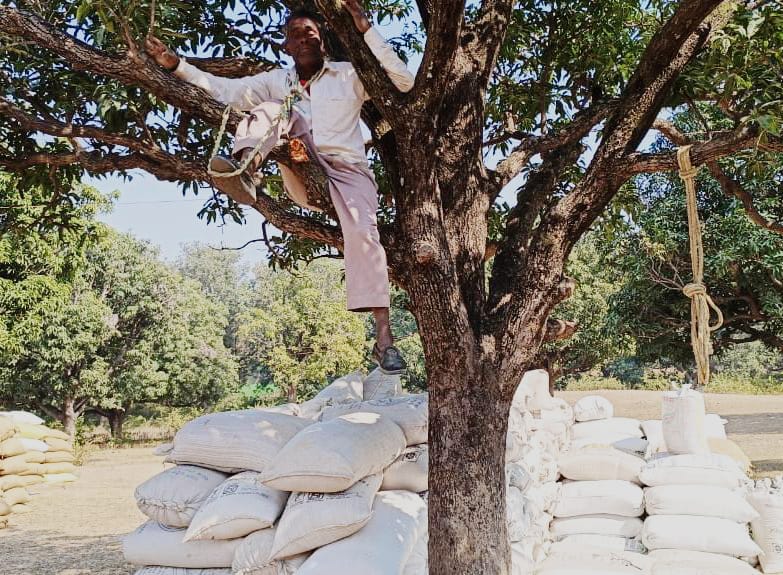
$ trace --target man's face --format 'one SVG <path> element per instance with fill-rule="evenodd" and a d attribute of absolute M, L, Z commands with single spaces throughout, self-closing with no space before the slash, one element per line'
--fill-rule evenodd
<path fill-rule="evenodd" d="M 318 28 L 316 23 L 309 18 L 304 17 L 294 19 L 288 24 L 286 38 L 284 45 L 285 50 L 294 60 L 296 64 L 310 67 L 322 63 L 325 55 L 324 45 Z"/>

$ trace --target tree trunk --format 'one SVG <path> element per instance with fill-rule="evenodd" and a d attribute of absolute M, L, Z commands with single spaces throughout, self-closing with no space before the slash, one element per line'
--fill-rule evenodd
<path fill-rule="evenodd" d="M 497 396 L 498 383 L 480 372 L 481 358 L 471 363 L 477 368 L 473 373 L 461 373 L 445 365 L 435 366 L 428 370 L 430 426 L 429 431 L 430 457 L 429 528 L 433 535 L 429 541 L 430 575 L 507 575 L 510 571 L 510 546 L 507 533 L 505 479 L 505 446 L 510 400 Z"/>
<path fill-rule="evenodd" d="M 297 403 L 297 385 L 293 384 L 289 384 L 287 392 L 287 401 L 290 403 Z"/>
<path fill-rule="evenodd" d="M 128 413 L 123 409 L 111 409 L 107 413 L 112 438 L 115 440 L 123 440 L 123 425 Z"/>
<path fill-rule="evenodd" d="M 76 432 L 76 418 L 77 420 L 76 400 L 71 397 L 67 397 L 63 403 L 63 408 L 61 420 L 65 431 L 71 438 L 75 438 Z"/>

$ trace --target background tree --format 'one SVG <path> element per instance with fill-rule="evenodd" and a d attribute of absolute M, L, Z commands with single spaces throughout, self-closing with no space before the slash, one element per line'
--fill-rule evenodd
<path fill-rule="evenodd" d="M 780 153 L 782 15 L 777 2 L 578 0 L 572 2 L 428 0 L 383 4 L 382 15 L 421 23 L 421 28 L 398 43 L 401 50 L 424 45 L 414 88 L 404 95 L 396 91 L 338 3 L 315 1 L 372 98 L 363 116 L 371 132 L 385 188 L 382 233 L 393 278 L 409 295 L 425 354 L 430 398 L 430 568 L 432 573 L 508 573 L 510 558 L 505 521 L 504 444 L 510 399 L 523 371 L 541 362 L 541 344 L 563 333 L 561 323 L 547 321 L 554 307 L 573 292 L 573 283 L 563 273 L 570 252 L 631 176 L 673 170 L 677 164 L 673 152 L 638 148 L 666 107 L 708 105 L 724 122 L 708 125 L 691 150 L 696 166 L 749 149 L 751 153 Z M 197 189 L 197 182 L 210 182 L 204 166 L 209 144 L 207 127 L 218 125 L 224 106 L 150 64 L 137 45 L 149 28 L 149 2 L 86 0 L 82 2 L 18 2 L 0 9 L 0 32 L 6 36 L 0 71 L 4 77 L 1 105 L 2 165 L 32 178 L 59 165 L 72 173 L 104 173 L 138 168 Z M 249 70 L 237 54 L 275 58 L 283 6 L 276 3 L 213 1 L 191 4 L 159 0 L 158 33 L 177 50 L 226 58 L 196 61 L 198 65 L 233 76 Z M 283 256 L 312 256 L 342 247 L 338 228 L 323 215 L 306 213 L 280 198 L 274 187 L 252 206 L 283 233 L 277 246 Z M 204 209 L 208 217 L 238 211 L 219 196 Z M 309 165 L 299 166 L 315 195 L 320 181 Z M 499 198 L 512 181 L 515 192 L 504 207 Z M 37 138 L 41 132 L 60 139 Z"/>
<path fill-rule="evenodd" d="M 237 350 L 242 369 L 256 385 L 260 395 L 295 402 L 308 399 L 328 380 L 349 372 L 361 365 L 366 349 L 365 328 L 361 317 L 345 309 L 343 290 L 334 289 L 342 283 L 342 269 L 330 262 L 312 262 L 299 274 L 277 273 L 264 267 L 257 268 L 252 288 L 251 303 L 237 319 Z"/>

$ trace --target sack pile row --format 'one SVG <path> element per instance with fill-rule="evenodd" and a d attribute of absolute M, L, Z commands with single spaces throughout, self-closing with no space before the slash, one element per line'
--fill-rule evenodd
<path fill-rule="evenodd" d="M 508 530 L 512 554 L 512 575 L 528 575 L 547 554 L 551 540 L 550 529 L 551 509 L 556 500 L 559 487 L 558 458 L 563 451 L 568 448 L 574 417 L 572 409 L 565 401 L 551 397 L 549 389 L 549 376 L 545 370 L 534 370 L 525 374 L 512 400 L 506 446 L 506 481 Z"/>
<path fill-rule="evenodd" d="M 51 429 L 43 425 L 43 420 L 34 414 L 23 411 L 0 412 L 0 527 L 6 527 L 8 516 L 12 513 L 22 513 L 30 511 L 29 503 L 31 499 L 27 487 L 44 482 L 57 483 L 75 480 L 73 460 L 73 447 L 69 436 L 61 431 Z"/>
<path fill-rule="evenodd" d="M 136 575 L 304 575 L 338 573 L 346 575 L 423 575 L 427 574 L 428 395 L 404 395 L 397 376 L 385 376 L 377 371 L 364 378 L 357 372 L 337 380 L 308 402 L 277 407 L 208 414 L 189 422 L 177 433 L 172 444 L 160 450 L 174 465 L 136 488 L 136 504 L 150 520 L 123 539 L 125 560 L 141 567 Z"/>
<path fill-rule="evenodd" d="M 765 573 L 783 570 L 783 480 L 753 483 L 747 478 L 748 458 L 726 436 L 719 416 L 705 416 L 703 396 L 687 389 L 664 394 L 663 420 L 641 422 L 628 418 L 614 417 L 613 406 L 604 397 L 588 396 L 574 404 L 575 420 L 571 449 L 559 457 L 559 471 L 563 478 L 551 512 L 554 517 L 550 529 L 554 541 L 545 560 L 534 571 L 541 575 L 705 575 L 753 575 L 760 560 Z"/>

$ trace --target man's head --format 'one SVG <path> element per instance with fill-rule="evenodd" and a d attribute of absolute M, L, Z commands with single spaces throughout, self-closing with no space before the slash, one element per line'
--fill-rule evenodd
<path fill-rule="evenodd" d="M 286 21 L 286 39 L 283 46 L 285 51 L 293 58 L 298 67 L 313 68 L 320 68 L 326 55 L 323 37 L 323 30 L 320 18 L 317 14 L 305 9 L 298 9 L 291 12 Z"/>

